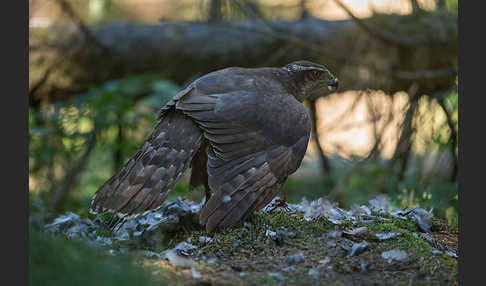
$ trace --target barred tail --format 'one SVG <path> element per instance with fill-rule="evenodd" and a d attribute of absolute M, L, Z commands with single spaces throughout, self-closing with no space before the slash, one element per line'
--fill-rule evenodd
<path fill-rule="evenodd" d="M 179 111 L 173 109 L 166 112 L 150 137 L 144 144 L 119 172 L 114 175 L 95 193 L 91 205 L 91 213 L 99 213 L 109 211 L 115 212 L 122 216 L 131 216 L 144 213 L 157 208 L 162 204 L 170 191 L 190 164 L 192 159 L 201 146 L 202 132 L 192 120 Z"/>

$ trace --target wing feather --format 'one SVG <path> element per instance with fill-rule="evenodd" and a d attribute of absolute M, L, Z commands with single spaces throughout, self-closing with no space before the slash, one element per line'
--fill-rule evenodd
<path fill-rule="evenodd" d="M 300 164 L 308 142 L 310 130 L 310 121 L 304 106 L 289 94 L 272 98 L 267 98 L 259 94 L 242 91 L 231 93 L 206 95 L 196 88 L 190 94 L 179 99 L 175 106 L 195 121 L 203 131 L 204 138 L 208 141 L 207 162 L 208 184 L 215 192 L 201 211 L 200 222 L 206 225 L 206 230 L 211 231 L 218 227 L 230 226 L 243 219 L 272 200 L 276 196 L 285 180 Z"/>

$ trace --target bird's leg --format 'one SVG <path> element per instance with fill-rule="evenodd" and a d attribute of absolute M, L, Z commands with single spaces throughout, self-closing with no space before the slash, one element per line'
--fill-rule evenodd
<path fill-rule="evenodd" d="M 286 201 L 286 193 L 284 192 L 282 192 L 282 198 L 278 198 L 280 199 L 276 200 L 277 203 L 277 207 L 283 208 L 284 210 L 288 212 L 292 210 L 288 207 L 288 205 Z"/>
<path fill-rule="evenodd" d="M 205 206 L 211 197 L 211 190 L 206 180 L 205 185 L 205 202 L 204 204 Z"/>
<path fill-rule="evenodd" d="M 286 202 L 286 195 L 283 191 L 282 198 L 276 199 L 274 202 L 272 207 L 269 211 L 269 212 L 273 212 L 275 209 L 280 208 L 284 208 L 284 210 L 289 211 L 288 206 Z"/>
<path fill-rule="evenodd" d="M 280 207 L 285 209 L 287 208 L 286 197 L 286 193 L 284 192 L 282 192 L 282 197 L 276 200 L 277 204 L 277 207 Z"/>
<path fill-rule="evenodd" d="M 291 212 L 293 211 L 288 205 L 286 201 L 286 193 L 284 192 L 282 192 L 282 197 L 278 199 L 276 199 L 272 208 L 270 211 L 271 212 L 278 208 L 282 208 L 287 212 Z"/>

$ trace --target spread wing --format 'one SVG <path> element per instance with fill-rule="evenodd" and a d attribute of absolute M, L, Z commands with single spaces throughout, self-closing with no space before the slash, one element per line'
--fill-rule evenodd
<path fill-rule="evenodd" d="M 215 192 L 203 209 L 200 216 L 201 223 L 206 224 L 206 230 L 211 231 L 217 227 L 231 226 L 269 203 L 277 194 L 286 178 L 299 167 L 306 150 L 310 132 L 310 122 L 308 114 L 303 105 L 289 94 L 267 95 L 244 91 L 218 94 L 205 94 L 194 87 L 184 96 L 174 101 L 175 107 L 194 119 L 203 132 L 203 136 L 208 140 L 209 146 L 207 168 L 209 185 Z"/>

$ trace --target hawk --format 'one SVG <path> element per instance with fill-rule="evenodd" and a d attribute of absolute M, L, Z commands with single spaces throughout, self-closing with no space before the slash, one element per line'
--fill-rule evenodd
<path fill-rule="evenodd" d="M 199 217 L 208 232 L 235 225 L 266 205 L 278 194 L 287 177 L 298 169 L 306 151 L 310 135 L 311 120 L 302 102 L 314 92 L 324 87 L 334 90 L 338 88 L 338 79 L 324 66 L 307 61 L 296 61 L 279 68 L 248 68 L 230 67 L 207 74 L 194 81 L 162 107 L 154 131 L 138 151 L 120 170 L 104 183 L 94 195 L 91 205 L 91 213 L 114 212 L 120 217 L 130 217 L 159 208 L 186 169 L 191 165 L 190 188 L 205 186 L 206 200 Z"/>

